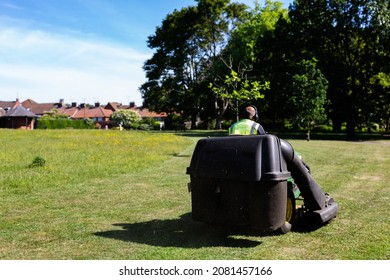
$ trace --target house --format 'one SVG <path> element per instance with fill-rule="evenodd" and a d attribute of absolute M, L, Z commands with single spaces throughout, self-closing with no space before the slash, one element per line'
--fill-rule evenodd
<path fill-rule="evenodd" d="M 27 129 L 31 130 L 34 129 L 34 126 L 37 115 L 22 106 L 20 103 L 11 108 L 9 107 L 1 108 L 0 113 L 0 127 L 6 128 L 19 129 Z"/>
<path fill-rule="evenodd" d="M 93 120 L 95 122 L 95 126 L 98 128 L 108 126 L 109 128 L 112 124 L 110 120 L 110 117 L 113 112 L 112 110 L 107 109 L 104 107 L 100 106 L 100 103 L 95 103 L 95 107 L 88 107 L 84 104 L 80 104 L 80 105 L 73 115 L 72 114 L 71 118 L 78 119 L 84 119 L 88 118 Z"/>
<path fill-rule="evenodd" d="M 34 124 L 36 119 L 46 114 L 54 112 L 63 115 L 65 115 L 73 119 L 92 119 L 95 123 L 97 128 L 104 127 L 110 127 L 114 124 L 109 120 L 112 113 L 120 109 L 131 110 L 138 112 L 142 119 L 150 118 L 154 119 L 163 123 L 168 114 L 164 113 L 158 113 L 150 111 L 146 108 L 136 106 L 134 102 L 130 102 L 128 106 L 118 102 L 108 102 L 106 106 L 101 106 L 98 102 L 93 106 L 83 103 L 78 105 L 74 101 L 70 106 L 66 106 L 63 99 L 60 99 L 59 102 L 53 103 L 39 103 L 31 99 L 27 99 L 20 103 L 18 99 L 15 101 L 0 101 L 0 117 L 6 115 L 7 111 L 20 105 L 30 113 L 31 122 Z M 4 118 L 0 123 L 0 127 L 9 127 L 9 123 L 5 124 Z"/>
<path fill-rule="evenodd" d="M 79 109 L 75 103 L 71 103 L 73 104 L 69 107 L 62 107 L 57 109 L 58 113 L 62 115 L 66 115 L 70 118 L 73 118 L 77 113 Z"/>
<path fill-rule="evenodd" d="M 167 113 L 164 112 L 158 113 L 150 111 L 146 108 L 140 107 L 136 107 L 130 110 L 132 110 L 137 111 L 140 115 L 142 119 L 148 118 L 152 118 L 158 121 L 164 121 L 167 117 Z"/>
<path fill-rule="evenodd" d="M 57 109 L 62 107 L 64 106 L 64 102 L 63 99 L 60 99 L 60 102 L 56 103 L 38 103 L 33 100 L 29 99 L 27 99 L 20 104 L 22 104 L 24 108 L 28 109 L 35 114 L 39 116 L 41 116 L 48 112 L 52 111 L 53 109 Z"/>
<path fill-rule="evenodd" d="M 120 103 L 114 102 L 110 102 L 104 107 L 107 109 L 114 111 L 121 109 L 128 110 L 132 110 L 138 113 L 142 119 L 151 118 L 156 119 L 154 120 L 163 122 L 166 118 L 168 113 L 163 112 L 159 113 L 151 111 L 150 112 L 147 108 L 141 107 L 137 107 L 134 102 L 130 102 L 130 104 L 128 105 L 123 105 Z"/>
<path fill-rule="evenodd" d="M 113 111 L 113 112 L 118 110 L 120 109 L 124 109 L 122 105 L 122 103 L 114 102 L 108 102 L 106 106 L 104 108 L 109 110 Z"/>
<path fill-rule="evenodd" d="M 18 99 L 15 100 L 17 101 L 0 101 L 0 108 L 4 109 L 5 111 L 12 108 L 17 107 L 15 106 L 20 105 L 20 103 Z"/>

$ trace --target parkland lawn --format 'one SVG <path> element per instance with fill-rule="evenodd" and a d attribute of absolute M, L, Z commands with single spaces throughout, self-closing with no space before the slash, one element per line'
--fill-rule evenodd
<path fill-rule="evenodd" d="M 207 133 L 179 135 L 168 133 L 126 132 L 98 130 L 0 130 L 0 259 L 55 259 L 123 259 L 140 260 L 181 259 L 218 260 L 233 259 L 248 260 L 265 259 L 285 259 L 390 260 L 390 140 L 376 140 L 360 141 L 288 140 L 302 155 L 311 168 L 313 176 L 325 192 L 329 192 L 339 204 L 339 214 L 334 221 L 316 230 L 306 232 L 294 231 L 279 236 L 249 236 L 235 235 L 223 229 L 193 221 L 191 217 L 191 199 L 186 187 L 190 177 L 186 174 L 195 144 L 200 137 L 207 137 Z M 36 157 L 44 161 L 38 161 L 42 166 L 31 166 Z"/>

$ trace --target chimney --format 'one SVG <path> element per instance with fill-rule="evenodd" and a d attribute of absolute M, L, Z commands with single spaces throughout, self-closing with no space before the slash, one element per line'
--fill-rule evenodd
<path fill-rule="evenodd" d="M 57 108 L 62 108 L 64 105 L 64 99 L 60 99 L 58 104 Z"/>
<path fill-rule="evenodd" d="M 100 107 L 100 102 L 95 102 L 95 107 Z"/>
<path fill-rule="evenodd" d="M 135 106 L 135 102 L 130 102 L 130 108 L 134 108 Z"/>
<path fill-rule="evenodd" d="M 81 103 L 80 106 L 80 108 L 84 108 L 85 107 L 85 103 Z"/>
<path fill-rule="evenodd" d="M 76 102 L 72 102 L 71 105 L 71 107 L 77 107 L 77 103 Z"/>

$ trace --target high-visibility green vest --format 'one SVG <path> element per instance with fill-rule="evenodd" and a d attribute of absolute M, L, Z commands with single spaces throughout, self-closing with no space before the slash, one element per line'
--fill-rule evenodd
<path fill-rule="evenodd" d="M 243 119 L 238 122 L 234 123 L 229 129 L 229 135 L 253 135 L 258 134 L 258 130 L 260 126 L 260 124 L 248 119 Z"/>

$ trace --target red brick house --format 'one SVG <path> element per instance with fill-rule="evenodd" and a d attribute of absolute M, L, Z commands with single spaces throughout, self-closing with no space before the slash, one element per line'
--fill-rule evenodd
<path fill-rule="evenodd" d="M 78 119 L 84 119 L 88 118 L 93 120 L 94 121 L 97 128 L 108 126 L 111 126 L 110 117 L 113 112 L 114 111 L 104 108 L 106 107 L 101 107 L 99 103 L 95 103 L 95 107 L 88 107 L 84 105 L 86 104 L 81 104 L 71 117 L 71 118 Z"/>
<path fill-rule="evenodd" d="M 148 118 L 152 118 L 158 121 L 164 121 L 167 116 L 167 114 L 163 112 L 162 113 L 158 113 L 150 111 L 146 108 L 140 107 L 136 107 L 135 103 L 133 102 L 132 102 L 128 105 L 123 105 L 120 103 L 114 102 L 110 102 L 104 107 L 107 109 L 114 111 L 121 109 L 128 110 L 132 110 L 136 112 L 140 115 L 142 119 Z"/>
<path fill-rule="evenodd" d="M 9 102 L 7 101 L 0 101 L 0 127 L 9 127 L 10 123 L 5 124 L 5 119 L 1 119 L 2 115 L 4 117 L 7 111 L 20 105 L 30 113 L 31 121 L 34 125 L 36 118 L 55 111 L 59 114 L 65 115 L 73 119 L 92 119 L 95 123 L 97 128 L 104 127 L 111 127 L 112 125 L 110 118 L 111 114 L 119 109 L 132 110 L 139 113 L 142 119 L 151 118 L 163 122 L 168 115 L 165 113 L 158 113 L 149 111 L 148 108 L 136 107 L 134 102 L 131 102 L 128 106 L 118 102 L 109 102 L 106 106 L 101 106 L 100 103 L 95 103 L 95 106 L 91 106 L 84 104 L 77 105 L 77 103 L 73 103 L 69 106 L 65 106 L 64 100 L 60 99 L 60 101 L 56 103 L 38 103 L 31 99 L 27 99 L 20 103 L 19 100 Z M 28 113 L 22 113 L 19 108 L 18 113 L 24 114 Z M 31 128 L 31 124 L 27 126 Z"/>
<path fill-rule="evenodd" d="M 18 99 L 15 100 L 17 101 L 0 101 L 0 108 L 1 108 L 6 111 L 15 107 L 19 105 L 20 105 L 20 103 Z"/>
<path fill-rule="evenodd" d="M 57 109 L 62 107 L 64 106 L 62 98 L 59 103 L 38 103 L 31 99 L 27 99 L 20 104 L 22 104 L 24 108 L 28 109 L 35 114 L 39 116 L 41 116 L 48 112 L 52 111 L 53 109 Z"/>

